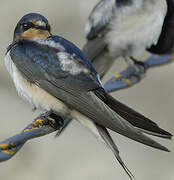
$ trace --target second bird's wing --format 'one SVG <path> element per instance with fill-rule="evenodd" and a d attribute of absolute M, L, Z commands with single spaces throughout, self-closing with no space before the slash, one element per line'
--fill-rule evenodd
<path fill-rule="evenodd" d="M 108 31 L 109 25 L 112 19 L 115 12 L 116 5 L 116 1 L 114 0 L 101 0 L 94 8 L 89 16 L 89 17 L 86 24 L 85 29 L 87 41 L 83 47 L 83 51 L 92 62 L 96 68 L 101 77 L 105 74 L 112 64 L 114 59 L 111 57 L 107 51 L 107 44 L 104 37 L 105 35 Z"/>
<path fill-rule="evenodd" d="M 116 5 L 116 1 L 114 0 L 101 0 L 94 8 L 89 16 L 88 20 L 85 27 L 86 36 L 88 40 L 91 40 L 97 37 L 97 36 L 101 36 L 101 34 L 102 34 L 104 33 L 102 32 L 107 30 L 107 24 L 108 26 L 115 12 Z"/>

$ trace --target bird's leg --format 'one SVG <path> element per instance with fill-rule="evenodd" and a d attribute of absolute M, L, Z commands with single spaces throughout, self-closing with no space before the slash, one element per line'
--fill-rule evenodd
<path fill-rule="evenodd" d="M 48 112 L 43 113 L 40 115 L 33 121 L 20 133 L 1 142 L 0 143 L 0 162 L 7 160 L 8 160 L 14 156 L 22 147 L 25 143 L 27 141 L 34 138 L 38 137 L 43 136 L 56 131 L 58 132 L 57 135 L 60 135 L 67 125 L 71 120 L 70 118 L 63 117 L 63 118 L 56 114 L 52 111 L 48 111 Z"/>
<path fill-rule="evenodd" d="M 127 168 L 119 154 L 119 151 L 111 136 L 106 128 L 98 124 L 95 124 L 96 127 L 100 135 L 108 147 L 113 153 L 116 158 L 122 167 L 130 178 L 131 180 L 135 178 L 134 177 L 130 170 Z"/>
<path fill-rule="evenodd" d="M 71 122 L 72 118 L 70 117 L 63 117 L 59 116 L 56 112 L 51 111 L 50 115 L 49 113 L 49 118 L 51 118 L 58 124 L 59 128 L 59 129 L 56 134 L 56 137 L 63 133 L 63 132 L 66 128 L 69 123 Z"/>
<path fill-rule="evenodd" d="M 44 116 L 48 121 L 49 119 L 50 127 L 52 123 L 52 125 L 56 130 L 57 128 L 57 132 L 56 136 L 61 134 L 63 131 L 71 121 L 73 119 L 69 117 L 63 117 L 58 114 L 55 112 L 51 110 L 52 111 L 48 111 L 44 113 L 46 114 L 43 114 L 43 118 Z"/>
<path fill-rule="evenodd" d="M 140 74 L 138 75 L 145 74 L 147 69 L 149 68 L 148 64 L 144 63 L 146 62 L 139 61 L 136 59 L 132 57 L 129 58 L 134 62 L 134 65 L 137 70 L 137 75 Z"/>
<path fill-rule="evenodd" d="M 132 59 L 128 57 L 124 57 L 124 59 L 126 63 L 128 66 L 128 67 L 134 65 L 132 63 Z"/>

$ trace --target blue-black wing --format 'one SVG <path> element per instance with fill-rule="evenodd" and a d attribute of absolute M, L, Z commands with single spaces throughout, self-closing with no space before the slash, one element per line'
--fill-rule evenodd
<path fill-rule="evenodd" d="M 107 27 L 112 19 L 113 16 L 115 11 L 116 5 L 116 1 L 114 0 L 101 0 L 94 8 L 89 16 L 85 29 L 86 32 L 86 36 L 88 40 L 91 40 L 104 33 L 104 31 L 107 31 Z"/>

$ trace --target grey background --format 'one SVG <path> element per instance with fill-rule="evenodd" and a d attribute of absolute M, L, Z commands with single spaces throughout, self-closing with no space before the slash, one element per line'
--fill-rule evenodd
<path fill-rule="evenodd" d="M 74 120 L 64 133 L 59 138 L 55 139 L 53 134 L 37 139 L 31 141 L 24 146 L 22 150 L 9 161 L 0 164 L 0 179 L 11 180 L 19 180 L 23 179 L 28 180 L 82 180 L 113 180 L 117 179 L 128 180 L 127 176 L 106 146 L 96 140 L 91 133 Z M 9 75 L 6 70 L 3 61 L 6 48 L 11 42 L 15 26 L 18 20 L 25 14 L 31 12 L 38 12 L 46 16 L 49 20 L 52 27 L 52 32 L 63 36 L 72 41 L 80 47 L 85 43 L 84 33 L 84 25 L 88 15 L 97 0 L 55 0 L 49 1 L 37 0 L 17 0 L 13 1 L 7 0 L 0 0 L 0 94 L 0 109 L 1 113 L 0 128 L 0 141 L 19 132 L 23 128 L 40 112 L 38 111 L 33 113 L 30 105 L 18 97 Z M 174 134 L 174 118 L 173 114 L 174 108 L 174 62 L 173 64 L 149 70 L 147 77 L 139 84 L 129 89 L 120 91 L 113 94 L 116 98 L 132 107 L 157 122 L 160 126 Z M 174 141 L 155 139 L 168 147 L 173 152 L 167 153 L 158 151 L 135 142 L 112 132 L 112 135 L 120 150 L 122 158 L 138 180 L 174 180 Z M 109 73 L 110 76 L 125 67 L 125 63 L 121 60 L 118 60 Z"/>

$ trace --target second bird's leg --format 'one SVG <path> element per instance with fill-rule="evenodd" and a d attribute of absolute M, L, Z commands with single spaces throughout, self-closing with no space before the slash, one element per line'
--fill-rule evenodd
<path fill-rule="evenodd" d="M 129 58 L 133 61 L 135 68 L 137 68 L 137 75 L 140 74 L 140 75 L 145 73 L 148 68 L 149 68 L 148 64 L 144 63 L 146 62 L 140 61 L 132 57 Z"/>
<path fill-rule="evenodd" d="M 122 159 L 120 156 L 118 148 L 112 138 L 110 134 L 106 128 L 98 124 L 95 124 L 96 127 L 100 135 L 108 147 L 113 153 L 116 158 L 122 167 L 130 178 L 131 180 L 135 178 L 134 177 L 130 170 L 127 168 Z"/>

